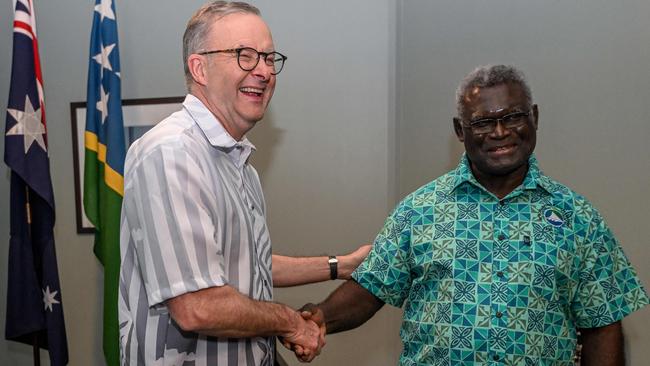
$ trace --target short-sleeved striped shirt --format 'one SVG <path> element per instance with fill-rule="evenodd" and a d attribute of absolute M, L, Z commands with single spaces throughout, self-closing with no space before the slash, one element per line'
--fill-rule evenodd
<path fill-rule="evenodd" d="M 125 165 L 125 189 L 121 222 L 121 261 L 119 310 L 121 357 L 123 365 L 273 365 L 274 337 L 234 339 L 217 338 L 183 331 L 171 318 L 164 301 L 185 293 L 227 284 L 254 300 L 272 301 L 271 244 L 265 218 L 265 204 L 258 175 L 247 159 L 255 147 L 246 139 L 238 142 L 231 137 L 207 108 L 194 96 L 188 95 L 183 104 L 183 109 L 166 118 L 133 144 L 128 152 Z"/>
<path fill-rule="evenodd" d="M 591 328 L 605 326 L 648 304 L 648 297 L 622 249 L 598 212 L 586 199 L 541 173 L 534 157 L 529 160 L 529 170 L 522 185 L 500 200 L 482 187 L 473 176 L 467 160 L 464 156 L 456 169 L 419 189 L 405 198 L 388 218 L 369 255 L 353 274 L 355 280 L 383 301 L 395 306 L 404 306 L 404 316 L 400 334 L 404 345 L 399 365 L 571 365 L 576 343 L 576 328 Z"/>

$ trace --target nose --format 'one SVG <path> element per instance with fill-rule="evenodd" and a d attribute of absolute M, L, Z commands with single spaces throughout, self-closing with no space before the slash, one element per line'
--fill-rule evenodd
<path fill-rule="evenodd" d="M 264 81 L 268 81 L 271 77 L 272 75 L 273 67 L 266 64 L 263 59 L 260 59 L 260 60 L 254 69 L 251 71 L 252 75 L 260 80 Z"/>
<path fill-rule="evenodd" d="M 491 135 L 496 138 L 501 138 L 510 134 L 511 131 L 503 125 L 503 121 L 500 119 L 496 119 L 496 124 L 494 130 Z"/>

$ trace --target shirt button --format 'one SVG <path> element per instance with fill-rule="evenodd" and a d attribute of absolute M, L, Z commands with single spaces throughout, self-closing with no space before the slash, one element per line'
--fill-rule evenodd
<path fill-rule="evenodd" d="M 502 271 L 498 271 L 497 274 L 498 277 L 503 278 L 504 274 Z"/>
<path fill-rule="evenodd" d="M 495 361 L 499 361 L 499 355 L 495 355 L 497 354 L 493 355 L 493 360 Z"/>
<path fill-rule="evenodd" d="M 502 241 L 506 239 L 506 236 L 503 234 L 499 234 L 498 239 L 498 240 Z"/>
<path fill-rule="evenodd" d="M 503 313 L 499 311 L 496 312 L 496 317 L 499 318 L 501 318 L 503 315 Z"/>

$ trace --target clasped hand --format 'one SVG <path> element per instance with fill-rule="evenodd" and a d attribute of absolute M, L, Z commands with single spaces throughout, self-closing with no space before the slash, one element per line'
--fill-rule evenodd
<path fill-rule="evenodd" d="M 326 344 L 325 337 L 326 329 L 323 314 L 321 310 L 314 306 L 308 307 L 307 305 L 299 311 L 299 316 L 296 316 L 296 330 L 290 335 L 283 337 L 282 342 L 286 348 L 294 352 L 298 360 L 302 362 L 311 362 L 316 356 L 320 354 L 321 350 Z"/>

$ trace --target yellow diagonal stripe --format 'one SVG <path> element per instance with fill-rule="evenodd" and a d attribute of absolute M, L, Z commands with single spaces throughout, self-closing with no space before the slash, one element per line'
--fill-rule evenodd
<path fill-rule="evenodd" d="M 106 146 L 98 141 L 97 135 L 89 131 L 85 131 L 85 148 L 97 153 L 99 161 L 104 165 L 104 181 L 107 185 L 121 196 L 124 196 L 124 180 L 122 175 L 113 169 L 110 165 L 106 163 Z"/>

